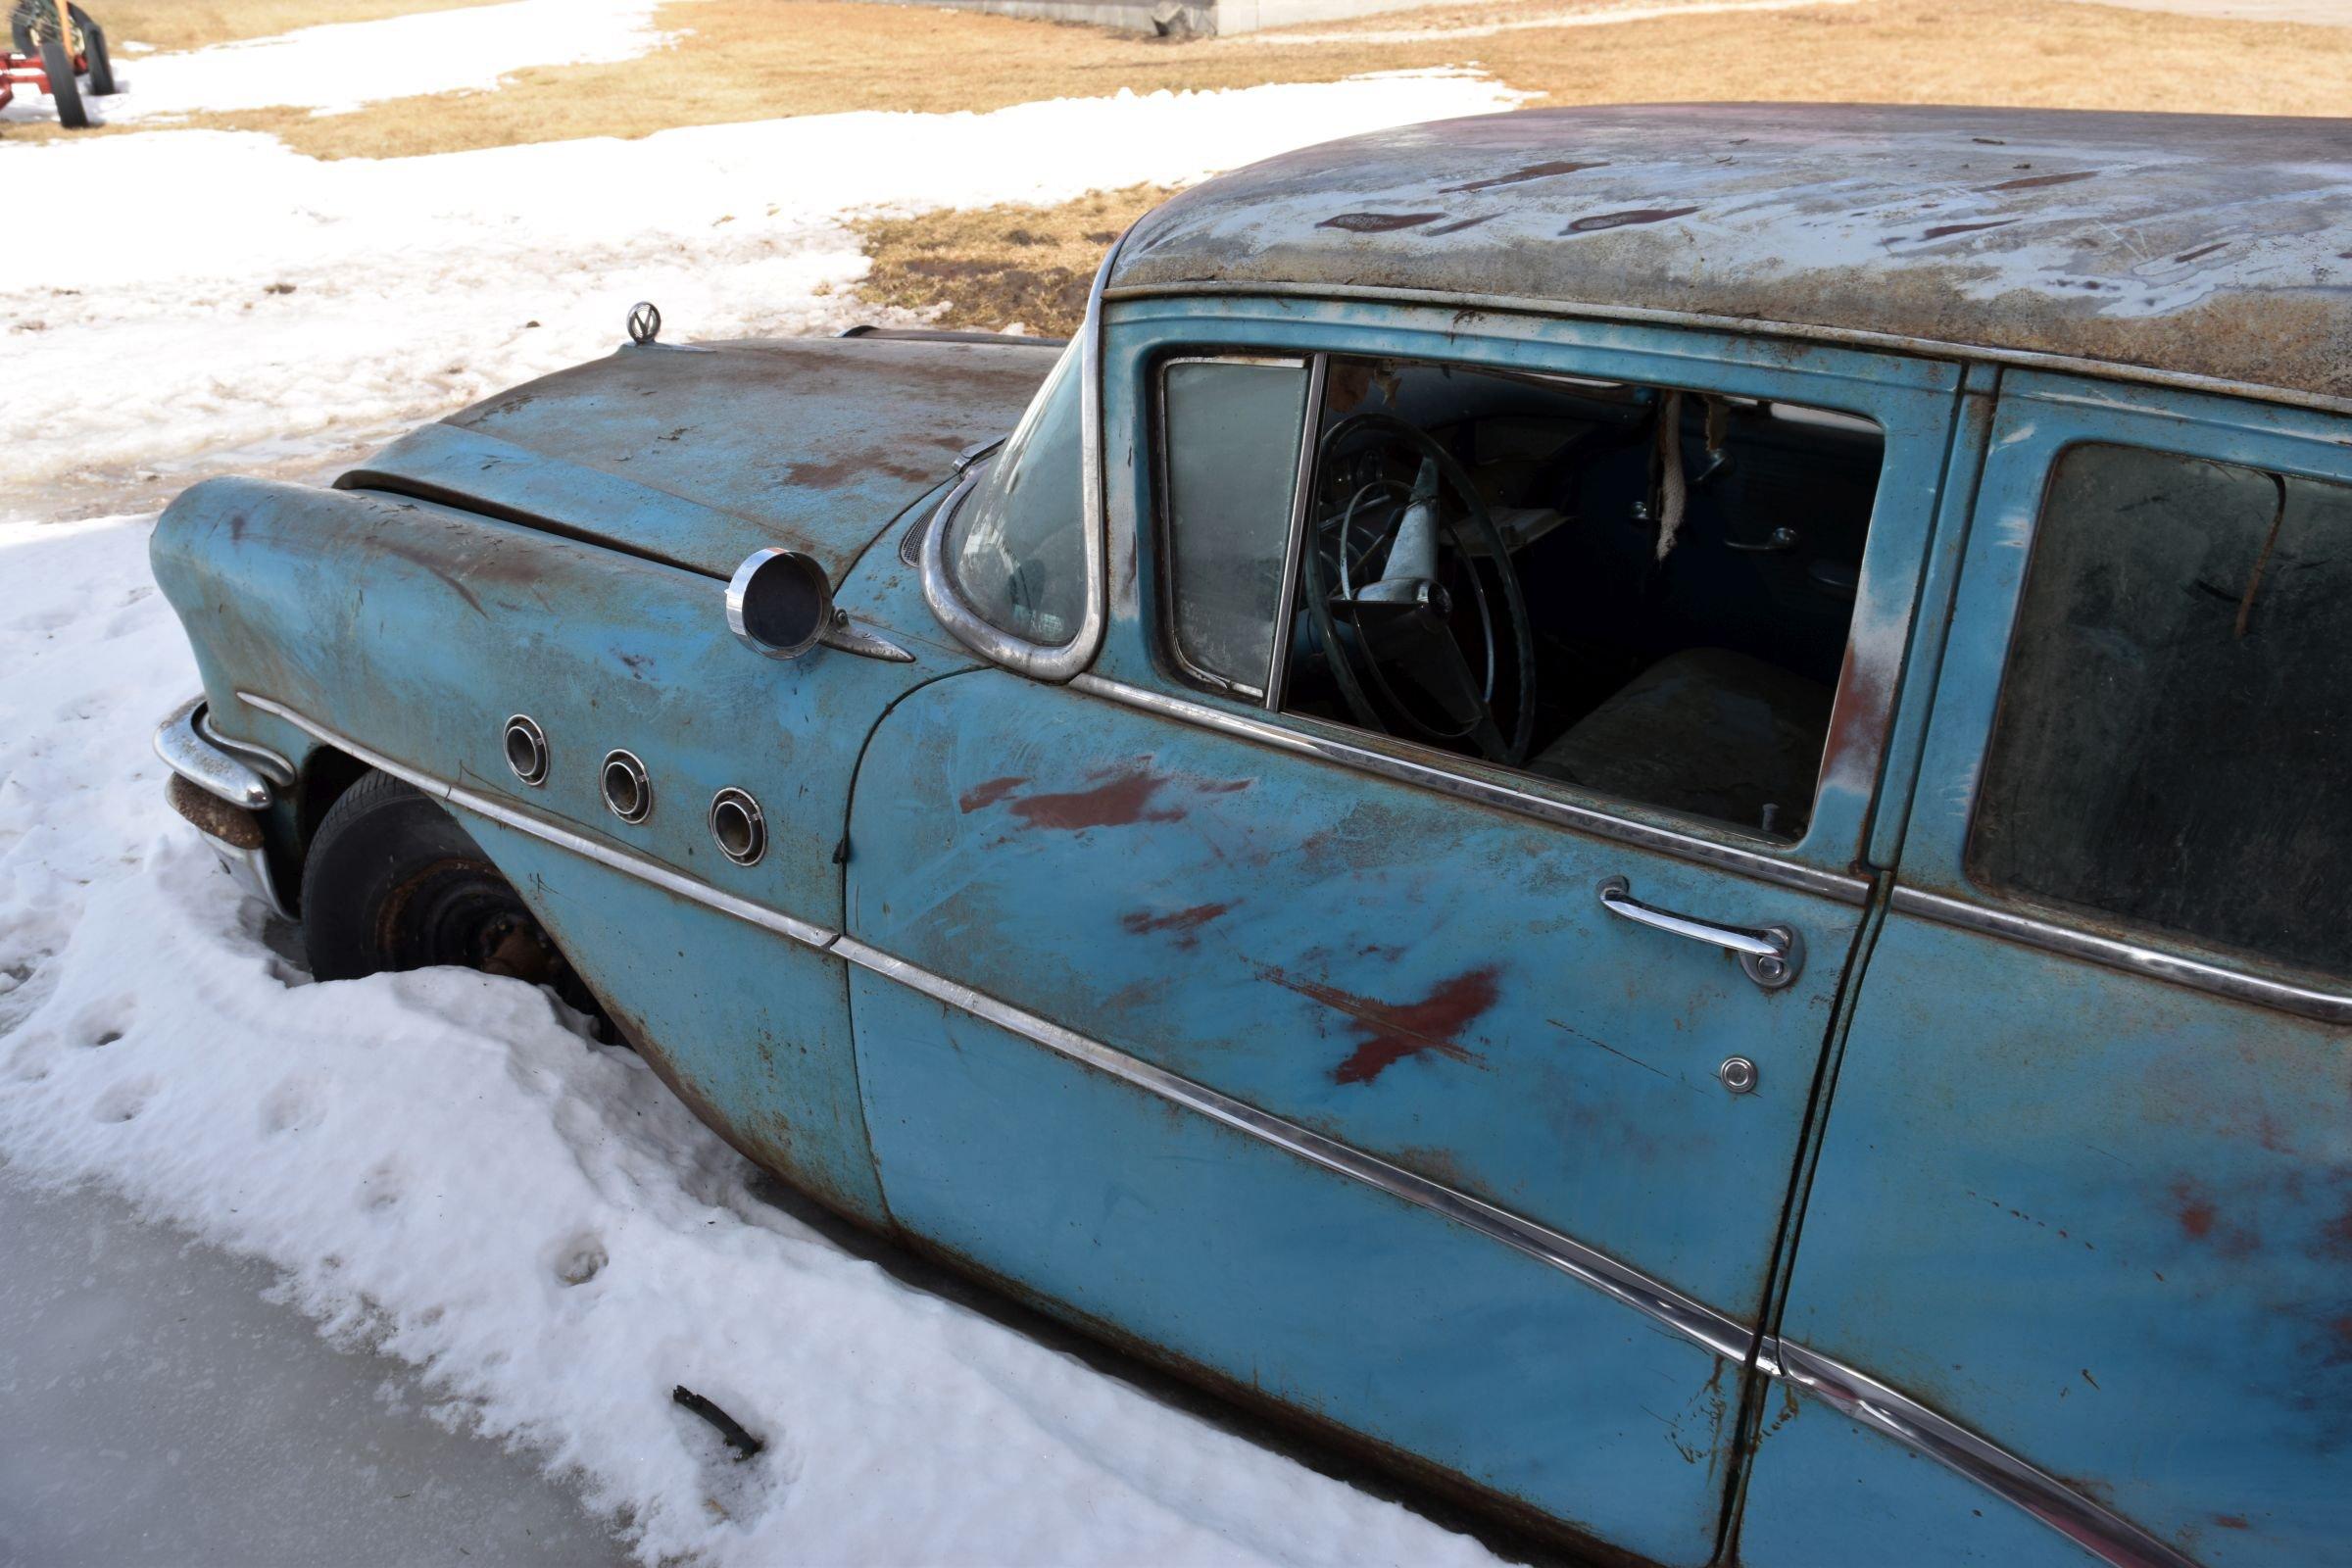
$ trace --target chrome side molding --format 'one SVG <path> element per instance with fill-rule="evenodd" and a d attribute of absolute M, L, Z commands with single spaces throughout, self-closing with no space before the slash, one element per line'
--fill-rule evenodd
<path fill-rule="evenodd" d="M 1725 1360 L 1744 1362 L 1755 1340 L 1754 1330 L 1573 1239 L 1250 1105 L 1241 1101 L 981 993 L 845 935 L 831 949 L 840 957 L 1298 1157 L 1375 1188 L 1510 1247 L 1622 1302 Z"/>
<path fill-rule="evenodd" d="M 410 767 L 273 700 L 242 690 L 237 695 L 243 703 L 280 718 L 370 767 L 397 777 L 449 806 L 470 812 L 803 945 L 823 951 L 835 940 L 836 932 L 764 906 L 683 874 L 648 857 L 614 846 L 513 804 Z"/>
<path fill-rule="evenodd" d="M 1852 1420 L 1940 1463 L 2007 1500 L 2116 1568 L 2198 1568 L 2193 1560 L 2111 1510 L 2073 1490 L 2036 1467 L 1882 1383 L 1832 1358 L 1788 1341 L 1769 1341 L 1759 1355 L 1758 1369 L 1809 1393 Z"/>
<path fill-rule="evenodd" d="M 1368 773 L 1408 783 L 1543 821 L 1858 906 L 1866 903 L 1871 884 L 1864 878 L 1826 871 L 1769 855 L 1648 824 L 1315 732 L 1087 673 L 1070 680 L 1072 689 L 1142 710 Z"/>
<path fill-rule="evenodd" d="M 767 908 L 502 801 L 413 769 L 272 700 L 240 690 L 238 699 L 435 798 L 862 968 L 1333 1173 L 1370 1186 L 1545 1264 L 1719 1357 L 1793 1386 L 1858 1423 L 1948 1467 L 2052 1528 L 2114 1568 L 2196 1568 L 2194 1561 L 2124 1517 L 1977 1434 L 1866 1374 L 1791 1341 L 1772 1338 L 1573 1238 L 1305 1128 L 851 937 Z M 1221 726 L 1230 714 L 1203 708 Z M 1082 675 L 1089 688 L 1114 684 Z M 1264 725 L 1284 742 L 1294 733 Z M 187 719 L 192 704 L 166 725 Z"/>
<path fill-rule="evenodd" d="M 2276 980 L 2115 938 L 2101 936 L 2015 911 L 1898 885 L 1892 890 L 1891 907 L 1947 925 L 2107 965 L 2237 1002 L 2250 1003 L 2334 1025 L 2352 1024 L 2352 996 Z"/>

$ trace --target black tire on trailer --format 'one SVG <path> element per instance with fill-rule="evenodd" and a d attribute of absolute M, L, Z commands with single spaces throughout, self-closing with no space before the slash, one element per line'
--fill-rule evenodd
<path fill-rule="evenodd" d="M 86 128 L 90 122 L 76 80 L 68 40 L 43 35 L 39 41 L 39 54 L 60 122 L 68 128 Z"/>
<path fill-rule="evenodd" d="M 72 22 L 80 35 L 88 81 L 87 90 L 90 96 L 108 96 L 119 92 L 111 67 L 111 58 L 102 29 L 77 3 L 69 7 Z"/>
<path fill-rule="evenodd" d="M 314 838 L 302 877 L 301 921 L 312 971 L 319 981 L 356 978 L 377 972 L 452 964 L 550 985 L 583 1012 L 596 1010 L 576 978 L 516 892 L 451 813 L 419 791 L 384 773 L 369 773 L 333 803 Z"/>

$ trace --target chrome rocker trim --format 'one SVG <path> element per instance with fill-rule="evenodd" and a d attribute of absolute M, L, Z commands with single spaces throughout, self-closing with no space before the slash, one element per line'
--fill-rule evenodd
<path fill-rule="evenodd" d="M 505 803 L 410 768 L 270 699 L 240 690 L 238 699 L 460 809 L 469 810 L 719 911 L 833 956 L 1346 1178 L 1363 1183 L 1525 1254 L 1609 1297 L 1717 1356 L 1791 1384 L 1863 1425 L 1945 1465 L 2053 1528 L 2115 1568 L 2196 1568 L 2194 1562 L 2128 1520 L 2067 1487 L 2036 1467 L 1869 1376 L 1795 1343 L 1771 1338 L 1572 1238 L 1347 1146 L 843 934 L 774 911 Z M 1305 739 L 1272 726 L 1275 745 Z M 1221 724 L 1233 715 L 1201 709 Z M 1115 684 L 1085 676 L 1089 689 Z"/>
<path fill-rule="evenodd" d="M 1555 800 L 1341 740 L 1087 673 L 1069 682 L 1072 689 L 1142 710 L 1357 770 L 1417 785 L 1536 819 L 1857 906 L 1866 903 L 1871 884 L 1865 879 L 1825 871 L 1772 856 L 1620 817 L 1593 808 Z"/>
<path fill-rule="evenodd" d="M 1892 907 L 1949 926 L 2008 940 L 2067 956 L 2082 958 L 2234 1001 L 2255 1004 L 2334 1025 L 2352 1024 L 2352 997 L 2272 979 L 2118 939 L 2100 936 L 2017 912 L 1899 885 L 1892 891 Z"/>

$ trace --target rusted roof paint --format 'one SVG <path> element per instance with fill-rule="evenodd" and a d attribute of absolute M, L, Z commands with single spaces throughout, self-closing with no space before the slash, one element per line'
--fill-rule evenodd
<path fill-rule="evenodd" d="M 1124 292 L 1205 284 L 1397 290 L 1444 300 L 1542 300 L 1603 311 L 1664 312 L 2029 354 L 2229 381 L 2313 400 L 2352 401 L 2352 121 L 1869 106 L 1706 105 L 1532 111 L 1404 127 L 1303 149 L 1200 184 L 1146 217 L 1124 245 L 1110 286 Z"/>

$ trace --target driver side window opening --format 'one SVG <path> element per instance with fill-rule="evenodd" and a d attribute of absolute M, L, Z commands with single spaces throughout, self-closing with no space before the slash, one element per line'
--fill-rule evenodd
<path fill-rule="evenodd" d="M 1310 477 L 1299 509 L 1283 485 L 1253 487 L 1249 523 L 1260 564 L 1297 558 L 1275 614 L 1250 610 L 1270 669 L 1268 707 L 1487 761 L 1630 803 L 1710 820 L 1780 843 L 1800 840 L 1810 820 L 1884 450 L 1878 425 L 1849 415 L 1700 391 L 1439 364 L 1331 356 L 1307 440 Z M 1178 545 L 1173 612 L 1180 643 L 1191 615 Z M 1171 417 L 1164 433 L 1171 471 L 1183 467 L 1187 427 Z M 1233 603 L 1224 604 L 1223 645 L 1237 647 Z M 1295 552 L 1282 533 L 1295 509 L 1300 518 Z M 1198 521 L 1169 514 L 1171 533 Z"/>

